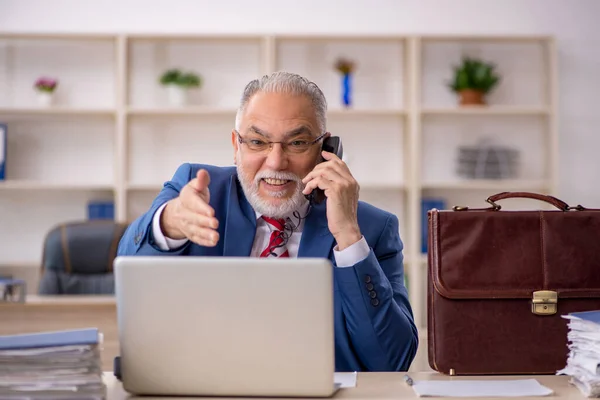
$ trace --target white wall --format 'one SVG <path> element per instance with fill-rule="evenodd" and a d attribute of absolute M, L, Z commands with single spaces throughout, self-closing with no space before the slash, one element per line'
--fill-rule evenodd
<path fill-rule="evenodd" d="M 241 33 L 386 33 L 402 34 L 413 33 L 524 34 L 551 34 L 557 37 L 559 53 L 560 97 L 561 170 L 559 195 L 568 202 L 600 207 L 600 191 L 594 179 L 600 169 L 600 158 L 597 150 L 600 146 L 600 109 L 598 98 L 600 83 L 596 72 L 600 70 L 600 24 L 596 21 L 600 13 L 600 1 L 590 0 L 339 0 L 339 5 L 325 0 L 284 1 L 280 0 L 153 0 L 110 0 L 96 1 L 74 0 L 0 0 L 0 32 L 113 32 L 134 33 L 140 32 Z"/>

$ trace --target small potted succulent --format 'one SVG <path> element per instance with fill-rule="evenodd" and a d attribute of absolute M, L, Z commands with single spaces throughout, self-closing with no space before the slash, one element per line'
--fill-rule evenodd
<path fill-rule="evenodd" d="M 335 69 L 341 74 L 342 78 L 342 103 L 344 107 L 350 107 L 352 104 L 352 75 L 355 70 L 356 66 L 354 62 L 348 59 L 342 58 L 337 58 L 335 65 Z"/>
<path fill-rule="evenodd" d="M 170 69 L 165 71 L 160 78 L 160 83 L 167 88 L 169 103 L 174 106 L 181 106 L 187 104 L 187 93 L 189 89 L 196 88 L 200 88 L 202 84 L 202 80 L 200 76 L 192 72 L 184 72 L 179 69 Z"/>
<path fill-rule="evenodd" d="M 454 66 L 454 79 L 447 84 L 453 91 L 459 95 L 460 101 L 460 105 L 486 105 L 486 101 L 485 96 L 495 88 L 501 79 L 495 70 L 495 65 L 475 58 L 463 57 L 461 65 Z"/>
<path fill-rule="evenodd" d="M 43 106 L 50 106 L 53 101 L 53 95 L 56 89 L 58 84 L 58 80 L 53 78 L 45 77 L 40 77 L 35 81 L 34 87 L 37 92 L 37 96 L 39 104 Z"/>

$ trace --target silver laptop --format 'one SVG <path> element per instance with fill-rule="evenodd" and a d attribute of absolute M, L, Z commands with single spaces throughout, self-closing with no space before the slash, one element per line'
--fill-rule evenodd
<path fill-rule="evenodd" d="M 334 380 L 333 271 L 329 259 L 303 258 L 273 259 L 257 258 L 140 256 L 116 257 L 114 264 L 123 389 L 133 394 L 150 395 L 319 397 L 330 397 L 337 389 Z"/>

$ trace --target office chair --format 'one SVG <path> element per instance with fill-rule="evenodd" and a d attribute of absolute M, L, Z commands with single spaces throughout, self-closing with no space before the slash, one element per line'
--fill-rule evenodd
<path fill-rule="evenodd" d="M 99 295 L 114 294 L 113 260 L 116 256 L 118 244 L 127 226 L 110 220 L 93 220 L 89 221 L 71 222 L 58 225 L 49 231 L 44 241 L 41 278 L 37 294 L 44 295 Z"/>

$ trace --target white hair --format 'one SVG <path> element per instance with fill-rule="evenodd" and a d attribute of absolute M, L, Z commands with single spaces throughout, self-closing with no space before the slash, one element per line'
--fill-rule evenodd
<path fill-rule="evenodd" d="M 315 110 L 319 132 L 318 135 L 325 133 L 326 126 L 327 103 L 323 93 L 319 87 L 313 82 L 297 74 L 283 71 L 279 71 L 268 75 L 264 75 L 262 78 L 253 80 L 247 84 L 243 92 L 239 107 L 237 111 L 235 123 L 235 129 L 239 132 L 241 118 L 249 101 L 256 92 L 275 93 L 284 93 L 294 95 L 303 95 L 309 98 Z"/>

